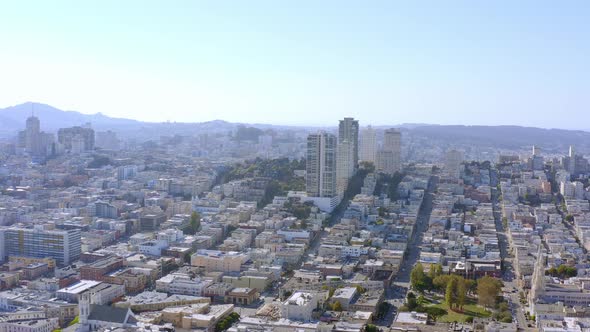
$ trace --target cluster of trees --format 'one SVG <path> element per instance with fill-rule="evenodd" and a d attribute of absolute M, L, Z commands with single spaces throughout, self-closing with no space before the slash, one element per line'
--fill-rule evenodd
<path fill-rule="evenodd" d="M 255 158 L 255 159 L 235 164 L 231 169 L 225 171 L 222 183 L 249 177 L 266 177 L 271 178 L 281 183 L 287 183 L 291 181 L 300 183 L 304 186 L 305 184 L 303 178 L 295 178 L 293 171 L 296 170 L 304 170 L 306 166 L 304 159 L 298 160 L 297 159 L 291 160 L 287 158 L 265 159 L 259 158 Z M 300 189 L 292 189 L 296 191 Z"/>
<path fill-rule="evenodd" d="M 339 301 L 335 301 L 330 304 L 330 309 L 333 311 L 342 311 L 343 309 L 341 303 Z"/>
<path fill-rule="evenodd" d="M 378 327 L 372 324 L 367 324 L 364 331 L 367 332 L 376 332 L 380 331 Z"/>
<path fill-rule="evenodd" d="M 503 284 L 499 279 L 488 276 L 481 277 L 477 281 L 477 287 L 478 303 L 483 306 L 487 308 L 491 308 L 495 306 L 498 302 L 498 298 L 502 290 Z"/>
<path fill-rule="evenodd" d="M 444 287 L 445 291 L 445 301 L 448 306 L 451 310 L 454 308 L 462 310 L 467 301 L 467 295 L 471 288 L 472 290 L 475 283 L 473 280 L 466 279 L 462 277 L 454 275 L 446 275 L 444 276 L 438 276 L 433 283 L 435 283 L 436 287 Z"/>
<path fill-rule="evenodd" d="M 441 308 L 432 306 L 426 306 L 427 301 L 422 294 L 416 298 L 416 295 L 412 292 L 408 292 L 406 299 L 406 303 L 405 307 L 400 310 L 414 311 L 426 313 L 432 320 L 437 320 L 438 317 L 446 315 L 447 311 Z"/>
<path fill-rule="evenodd" d="M 218 332 L 224 331 L 230 328 L 235 322 L 239 321 L 240 317 L 239 313 L 233 312 L 232 313 L 222 319 L 216 324 L 215 331 Z"/>
<path fill-rule="evenodd" d="M 313 204 L 312 202 L 298 203 L 300 202 L 293 202 L 290 200 L 285 203 L 285 204 L 283 208 L 297 218 L 301 220 L 305 220 L 305 219 L 309 218 Z"/>
<path fill-rule="evenodd" d="M 439 264 L 431 264 L 428 274 L 425 273 L 423 265 L 421 263 L 417 263 L 412 270 L 410 276 L 410 281 L 412 288 L 422 293 L 427 290 L 433 290 L 433 282 L 435 278 L 442 275 L 442 266 Z"/>
<path fill-rule="evenodd" d="M 442 266 L 435 264 L 431 265 L 428 274 L 424 272 L 422 264 L 418 263 L 412 270 L 410 276 L 410 281 L 412 288 L 420 292 L 436 290 L 445 294 L 445 301 L 450 309 L 457 308 L 462 310 L 467 300 L 468 295 L 473 295 L 477 294 L 479 304 L 487 308 L 495 307 L 503 285 L 499 279 L 488 276 L 484 276 L 476 281 L 468 279 L 455 275 L 446 275 L 442 274 Z"/>
<path fill-rule="evenodd" d="M 361 167 L 351 178 L 346 189 L 344 193 L 343 198 L 338 206 L 334 210 L 331 214 L 329 222 L 334 223 L 337 219 L 347 207 L 350 200 L 356 195 L 360 193 L 364 182 L 365 177 L 370 173 L 371 169 L 367 168 Z"/>
<path fill-rule="evenodd" d="M 183 233 L 186 234 L 194 235 L 195 233 L 199 231 L 201 224 L 201 219 L 200 214 L 194 211 L 191 215 L 190 219 L 189 226 L 183 230 Z"/>
<path fill-rule="evenodd" d="M 499 302 L 496 308 L 497 310 L 492 317 L 498 321 L 506 323 L 511 323 L 512 321 L 512 314 L 509 307 L 508 303 L 504 301 L 500 302 Z"/>
<path fill-rule="evenodd" d="M 287 191 L 292 190 L 298 191 L 305 190 L 305 182 L 304 178 L 295 176 L 293 171 L 305 169 L 305 159 L 289 161 L 289 158 L 265 159 L 258 158 L 246 161 L 242 163 L 238 163 L 229 169 L 223 171 L 221 177 L 215 181 L 221 183 L 226 183 L 233 180 L 237 180 L 252 177 L 266 177 L 272 179 L 265 187 L 265 194 L 260 202 L 260 206 L 264 206 L 270 203 L 275 196 L 285 195 Z"/>
<path fill-rule="evenodd" d="M 570 278 L 573 277 L 577 276 L 577 270 L 575 267 L 571 267 L 563 264 L 557 267 L 557 268 L 553 267 L 547 270 L 546 274 L 554 277 L 558 277 L 562 279 Z"/>
<path fill-rule="evenodd" d="M 388 197 L 392 200 L 396 200 L 398 197 L 398 192 L 397 192 L 399 184 L 403 178 L 403 174 L 397 172 L 393 175 L 385 174 L 381 173 L 378 175 L 376 184 L 374 192 L 375 195 L 387 194 Z"/>
<path fill-rule="evenodd" d="M 111 165 L 111 160 L 108 156 L 98 155 L 93 155 L 93 160 L 88 163 L 87 167 L 89 168 L 96 169 L 101 168 L 104 166 Z"/>

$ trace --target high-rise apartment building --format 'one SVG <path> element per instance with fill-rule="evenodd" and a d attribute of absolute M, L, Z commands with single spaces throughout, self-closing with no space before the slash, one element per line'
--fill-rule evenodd
<path fill-rule="evenodd" d="M 377 153 L 377 148 L 376 131 L 369 125 L 361 131 L 360 139 L 359 156 L 359 160 L 362 162 L 370 162 L 376 165 Z"/>
<path fill-rule="evenodd" d="M 95 142 L 95 136 L 93 128 L 76 126 L 74 127 L 66 128 L 62 128 L 58 130 L 58 139 L 59 143 L 63 145 L 66 151 L 76 153 L 94 150 Z"/>
<path fill-rule="evenodd" d="M 445 153 L 445 168 L 446 174 L 455 178 L 459 178 L 461 170 L 461 165 L 463 161 L 464 157 L 463 152 L 455 150 L 451 150 Z"/>
<path fill-rule="evenodd" d="M 348 141 L 352 146 L 352 155 L 354 170 L 356 170 L 358 166 L 358 157 L 359 149 L 358 145 L 359 129 L 359 122 L 353 118 L 345 118 L 339 122 L 338 143 L 343 143 L 341 142 Z"/>
<path fill-rule="evenodd" d="M 336 182 L 337 190 L 338 195 L 343 195 L 348 185 L 349 179 L 353 176 L 355 171 L 354 148 L 354 144 L 349 141 L 345 140 L 338 143 L 337 150 L 337 155 L 336 172 L 337 178 Z"/>
<path fill-rule="evenodd" d="M 67 265 L 78 259 L 81 253 L 81 235 L 80 230 L 47 230 L 42 228 L 42 226 L 36 226 L 33 228 L 27 228 L 11 227 L 0 230 L 1 243 L 4 247 L 4 254 L 7 256 L 20 256 L 38 258 L 45 258 L 49 257 L 55 259 L 59 265 Z"/>
<path fill-rule="evenodd" d="M 38 118 L 34 116 L 30 116 L 26 121 L 25 138 L 25 150 L 29 153 L 33 155 L 39 155 L 41 152 L 41 141 L 40 122 Z"/>
<path fill-rule="evenodd" d="M 308 196 L 317 197 L 331 197 L 336 196 L 336 164 L 337 140 L 335 136 L 331 134 L 323 132 L 308 135 L 307 142 L 306 175 L 306 189 Z"/>
<path fill-rule="evenodd" d="M 96 132 L 95 137 L 96 138 L 95 143 L 95 147 L 108 150 L 118 150 L 120 147 L 120 141 L 117 136 L 115 132 L 108 130 L 109 131 Z"/>
<path fill-rule="evenodd" d="M 384 139 L 382 149 L 378 151 L 377 160 L 377 170 L 384 173 L 392 175 L 396 172 L 400 172 L 402 164 L 401 159 L 401 132 L 395 129 L 387 129 L 384 134 Z"/>

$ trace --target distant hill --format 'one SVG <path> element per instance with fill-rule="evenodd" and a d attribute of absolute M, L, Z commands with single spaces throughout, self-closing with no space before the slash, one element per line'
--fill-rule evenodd
<path fill-rule="evenodd" d="M 15 132 L 24 128 L 26 120 L 33 112 L 41 121 L 42 130 L 51 131 L 55 131 L 60 128 L 81 125 L 88 122 L 92 123 L 93 127 L 100 130 L 107 129 L 129 129 L 141 126 L 141 122 L 134 120 L 116 118 L 112 118 L 99 113 L 90 115 L 72 111 L 64 111 L 45 104 L 28 102 L 21 104 L 5 108 L 0 110 L 0 131 L 9 132 Z"/>
<path fill-rule="evenodd" d="M 476 145 L 493 145 L 498 147 L 513 148 L 534 145 L 553 147 L 558 149 L 562 149 L 572 144 L 580 151 L 590 151 L 590 132 L 578 130 L 550 129 L 545 129 L 532 127 L 510 126 L 474 126 L 452 125 L 425 125 L 415 127 L 411 130 L 412 134 L 427 137 L 434 140 L 444 140 Z"/>
<path fill-rule="evenodd" d="M 266 124 L 243 124 L 217 120 L 198 123 L 172 122 L 151 123 L 128 119 L 108 117 L 100 113 L 90 115 L 72 111 L 64 111 L 45 104 L 28 102 L 20 105 L 0 109 L 0 136 L 13 137 L 20 130 L 24 129 L 26 118 L 31 115 L 32 109 L 41 122 L 41 129 L 45 131 L 54 132 L 59 128 L 80 125 L 90 122 L 95 130 L 105 130 L 109 129 L 119 132 L 122 137 L 132 137 L 142 140 L 158 139 L 162 135 L 193 135 L 201 133 L 216 133 L 232 131 L 236 132 L 240 124 L 263 130 L 271 129 L 280 130 L 290 129 L 301 130 L 316 130 L 320 127 L 289 126 Z M 411 123 L 392 126 L 379 125 L 374 128 L 381 129 L 395 127 L 399 128 L 407 134 L 421 136 L 440 142 L 447 142 L 478 146 L 492 146 L 510 148 L 517 148 L 536 144 L 542 147 L 546 146 L 559 152 L 572 143 L 578 151 L 590 151 L 590 132 L 558 129 L 545 129 L 529 127 L 511 126 L 474 126 L 452 125 L 433 125 L 417 123 Z M 336 127 L 324 127 L 331 130 Z"/>

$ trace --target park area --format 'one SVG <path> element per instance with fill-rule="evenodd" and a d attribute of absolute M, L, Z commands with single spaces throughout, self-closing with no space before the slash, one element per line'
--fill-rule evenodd
<path fill-rule="evenodd" d="M 413 269 L 410 276 L 411 290 L 407 295 L 405 305 L 400 308 L 401 311 L 414 311 L 426 313 L 430 321 L 443 322 L 471 322 L 476 318 L 491 318 L 503 322 L 512 322 L 512 316 L 508 304 L 501 295 L 503 283 L 499 279 L 485 275 L 477 280 L 467 279 L 459 275 L 443 274 L 441 265 L 435 264 L 428 266 L 428 271 L 425 271 L 423 265 L 419 263 Z"/>

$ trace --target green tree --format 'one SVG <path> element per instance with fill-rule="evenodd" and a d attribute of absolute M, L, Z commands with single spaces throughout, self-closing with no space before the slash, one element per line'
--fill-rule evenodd
<path fill-rule="evenodd" d="M 424 310 L 426 310 L 426 312 L 431 319 L 435 321 L 440 317 L 441 317 L 447 314 L 447 311 L 441 308 L 437 307 L 428 307 Z"/>
<path fill-rule="evenodd" d="M 557 276 L 558 274 L 557 269 L 554 267 L 552 267 L 546 271 L 547 274 L 553 276 Z"/>
<path fill-rule="evenodd" d="M 423 267 L 421 263 L 417 263 L 412 270 L 410 276 L 410 281 L 412 288 L 413 288 L 421 292 L 424 292 L 429 286 L 430 282 L 427 276 L 424 272 L 424 271 Z"/>
<path fill-rule="evenodd" d="M 194 211 L 193 211 L 190 218 L 189 227 L 185 229 L 185 233 L 187 233 L 193 235 L 197 232 L 198 232 L 200 228 L 201 222 L 200 223 L 201 218 L 198 212 Z"/>
<path fill-rule="evenodd" d="M 566 277 L 573 277 L 577 276 L 577 269 L 574 267 L 567 267 L 565 273 L 566 273 Z"/>
<path fill-rule="evenodd" d="M 478 303 L 483 306 L 487 308 L 494 307 L 496 303 L 497 298 L 500 292 L 502 287 L 502 283 L 499 279 L 488 276 L 485 276 L 477 280 L 477 287 Z"/>
<path fill-rule="evenodd" d="M 457 304 L 462 311 L 463 307 L 466 303 L 468 287 L 467 288 L 466 280 L 463 278 L 458 278 L 457 284 L 456 287 L 456 298 Z"/>
<path fill-rule="evenodd" d="M 457 287 L 457 279 L 455 278 L 451 278 L 447 284 L 445 294 L 445 302 L 451 310 L 453 307 L 453 305 L 457 303 L 456 289 Z"/>
<path fill-rule="evenodd" d="M 475 280 L 469 279 L 464 279 L 465 286 L 468 294 L 475 294 L 476 292 L 476 288 L 477 284 Z"/>
<path fill-rule="evenodd" d="M 447 284 L 451 278 L 451 276 L 449 275 L 440 275 L 435 278 L 434 279 L 432 283 L 433 283 L 434 288 L 441 292 L 445 290 L 446 290 Z"/>
<path fill-rule="evenodd" d="M 442 275 L 442 265 L 440 264 L 431 264 L 430 267 L 429 273 L 429 277 L 431 281 L 434 281 L 435 278 L 441 275 Z"/>
<path fill-rule="evenodd" d="M 379 331 L 377 327 L 378 326 L 376 326 L 372 324 L 367 324 L 365 328 L 365 332 L 377 332 Z"/>
<path fill-rule="evenodd" d="M 412 292 L 408 292 L 406 299 L 406 305 L 410 311 L 411 311 L 417 308 L 418 305 L 416 297 L 414 293 Z"/>
<path fill-rule="evenodd" d="M 342 311 L 343 309 L 341 303 L 338 301 L 336 301 L 332 303 L 331 309 L 334 311 Z"/>

